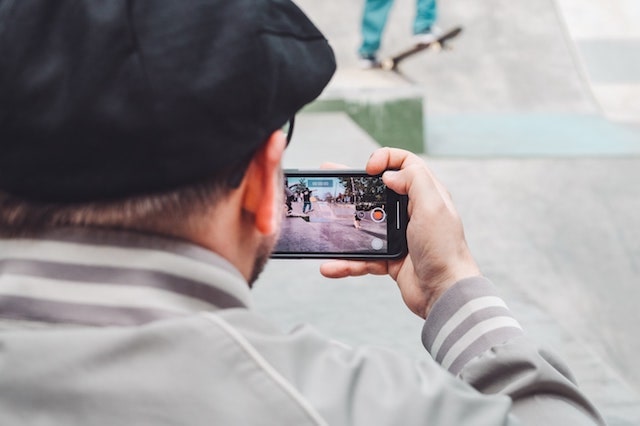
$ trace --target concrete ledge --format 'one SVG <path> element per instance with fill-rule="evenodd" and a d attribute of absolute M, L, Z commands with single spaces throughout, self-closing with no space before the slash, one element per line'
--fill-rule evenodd
<path fill-rule="evenodd" d="M 404 79 L 395 73 L 379 70 L 339 69 L 330 83 L 318 100 L 305 108 L 305 112 L 345 112 L 356 123 L 381 145 L 402 148 L 418 153 L 424 153 L 426 145 L 423 109 L 424 94 L 421 88 Z"/>
<path fill-rule="evenodd" d="M 292 143 L 286 149 L 282 166 L 287 169 L 315 169 L 325 162 L 339 163 L 355 169 L 363 169 L 373 151 L 378 148 L 378 144 L 344 112 L 313 112 L 299 115 L 296 120 Z"/>

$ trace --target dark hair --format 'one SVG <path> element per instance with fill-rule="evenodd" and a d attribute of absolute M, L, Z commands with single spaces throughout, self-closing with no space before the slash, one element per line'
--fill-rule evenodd
<path fill-rule="evenodd" d="M 100 227 L 135 230 L 174 235 L 181 234 L 191 226 L 194 217 L 204 214 L 236 187 L 246 168 L 246 164 L 241 164 L 215 176 L 209 180 L 159 193 L 138 195 L 120 199 L 75 203 L 52 203 L 29 200 L 0 191 L 0 237 L 27 237 L 47 229 L 70 226 L 79 227 Z"/>

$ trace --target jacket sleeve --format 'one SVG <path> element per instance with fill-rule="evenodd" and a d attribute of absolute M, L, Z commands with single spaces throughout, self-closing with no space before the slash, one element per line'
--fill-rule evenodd
<path fill-rule="evenodd" d="M 329 425 L 449 426 L 454 425 L 591 425 L 604 424 L 597 412 L 573 382 L 570 374 L 559 359 L 538 349 L 526 339 L 520 326 L 488 280 L 479 277 L 461 281 L 449 290 L 436 302 L 423 328 L 423 343 L 431 355 L 418 360 L 412 360 L 385 348 L 361 346 L 353 348 L 326 338 L 314 328 L 306 325 L 284 334 L 267 327 L 268 321 L 259 319 L 248 311 L 240 311 L 225 316 L 247 339 L 265 361 L 298 395 L 298 400 L 303 400 Z"/>
<path fill-rule="evenodd" d="M 501 394 L 509 396 L 512 401 L 511 413 L 524 424 L 564 425 L 605 424 L 600 415 L 578 388 L 569 370 L 560 359 L 551 353 L 541 350 L 527 340 L 522 329 L 487 278 L 476 277 L 459 282 L 436 302 L 425 323 L 423 330 L 423 344 L 435 360 L 443 367 L 484 394 Z"/>

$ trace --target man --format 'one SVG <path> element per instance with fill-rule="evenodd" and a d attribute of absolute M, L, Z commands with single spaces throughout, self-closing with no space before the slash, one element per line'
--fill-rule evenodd
<path fill-rule="evenodd" d="M 302 212 L 304 213 L 309 212 L 313 210 L 311 200 L 311 192 L 309 189 L 305 189 L 302 194 L 303 196 L 303 207 Z"/>
<path fill-rule="evenodd" d="M 383 33 L 391 8 L 393 4 L 393 0 L 365 0 L 361 26 L 362 43 L 358 51 L 360 60 L 360 64 L 362 68 L 372 68 L 379 65 L 377 54 L 380 47 Z M 435 24 L 437 17 L 437 5 L 436 0 L 416 0 L 416 12 L 413 27 L 414 39 L 416 43 L 432 43 L 442 32 Z"/>
<path fill-rule="evenodd" d="M 284 184 L 284 192 L 285 202 L 287 209 L 287 215 L 291 215 L 293 211 L 292 207 L 292 203 L 294 198 L 295 197 L 293 192 L 287 185 L 286 179 L 285 177 Z"/>
<path fill-rule="evenodd" d="M 285 335 L 251 309 L 249 289 L 268 257 L 280 227 L 283 199 L 281 161 L 288 140 L 280 129 L 293 114 L 317 96 L 333 74 L 336 65 L 328 43 L 296 6 L 287 0 L 184 0 L 179 2 L 100 0 L 0 0 L 0 257 L 0 425 L 256 425 L 390 425 L 529 424 L 599 424 L 601 418 L 572 381 L 562 362 L 532 346 L 488 281 L 482 277 L 465 243 L 462 226 L 447 193 L 419 158 L 402 150 L 382 149 L 374 153 L 366 167 L 369 174 L 383 173 L 387 186 L 410 197 L 409 256 L 397 262 L 329 262 L 320 271 L 328 277 L 387 273 L 396 280 L 408 308 L 425 319 L 423 342 L 432 355 L 417 363 L 385 350 L 348 348 L 305 326 Z"/>

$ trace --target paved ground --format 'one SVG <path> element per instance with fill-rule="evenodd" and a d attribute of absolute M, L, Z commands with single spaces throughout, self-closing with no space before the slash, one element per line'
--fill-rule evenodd
<path fill-rule="evenodd" d="M 534 339 L 560 353 L 567 359 L 580 383 L 601 409 L 611 425 L 640 425 L 640 397 L 631 384 L 637 378 L 636 355 L 640 350 L 635 326 L 639 323 L 637 277 L 640 255 L 640 217 L 635 213 L 640 207 L 640 189 L 625 187 L 624 182 L 640 178 L 640 159 L 495 159 L 485 160 L 425 158 L 449 189 L 464 220 L 468 241 L 484 273 L 496 283 L 523 326 Z M 328 334 L 351 344 L 373 344 L 391 347 L 415 358 L 425 356 L 419 340 L 421 321 L 403 306 L 394 283 L 386 277 L 366 277 L 335 281 L 322 278 L 318 271 L 319 261 L 279 260 L 270 263 L 254 289 L 256 305 L 286 328 L 302 322 L 313 324 Z M 332 160 L 356 167 L 364 165 L 376 144 L 343 113 L 301 115 L 296 123 L 296 135 L 286 154 L 285 167 L 316 167 L 324 161 Z"/>
<path fill-rule="evenodd" d="M 636 0 L 557 0 L 558 11 L 565 25 L 568 36 L 574 41 L 574 56 L 584 70 L 585 78 L 589 81 L 591 90 L 606 118 L 621 122 L 640 122 L 640 53 L 640 27 L 637 22 L 640 17 L 640 3 Z"/>
<path fill-rule="evenodd" d="M 355 206 L 321 201 L 313 202 L 313 210 L 306 214 L 302 214 L 303 202 L 292 202 L 293 212 L 284 219 L 280 238 L 276 247 L 276 251 L 292 252 L 332 252 L 337 253 L 343 251 L 362 253 L 367 253 L 379 251 L 383 252 L 387 250 L 386 237 L 386 223 L 377 223 L 372 220 L 368 212 L 363 212 L 359 223 L 360 229 L 356 229 L 354 224 Z"/>
<path fill-rule="evenodd" d="M 438 55 L 426 54 L 407 63 L 403 70 L 427 96 L 427 132 L 430 154 L 424 157 L 450 190 L 463 217 L 470 245 L 485 274 L 499 286 L 508 302 L 532 337 L 564 355 L 587 393 L 593 398 L 611 425 L 640 425 L 640 369 L 636 358 L 640 352 L 640 338 L 635 328 L 640 323 L 638 274 L 640 267 L 640 170 L 640 111 L 637 107 L 638 49 L 640 13 L 637 0 L 489 0 L 482 2 L 461 0 L 441 3 L 442 26 L 462 23 L 466 30 L 455 50 Z M 287 326 L 306 321 L 349 343 L 387 345 L 414 357 L 425 356 L 418 337 L 421 322 L 403 307 L 394 284 L 385 277 L 368 277 L 332 282 L 319 277 L 317 261 L 273 261 L 255 288 L 257 306 Z M 287 167 L 315 167 L 325 161 L 338 161 L 355 167 L 363 166 L 376 144 L 343 113 L 301 115 L 285 162 Z M 298 1 L 326 33 L 336 50 L 341 72 L 354 73 L 360 2 Z M 413 1 L 397 0 L 384 48 L 387 53 L 407 43 Z M 353 85 L 363 84 L 366 79 L 355 78 Z"/>

